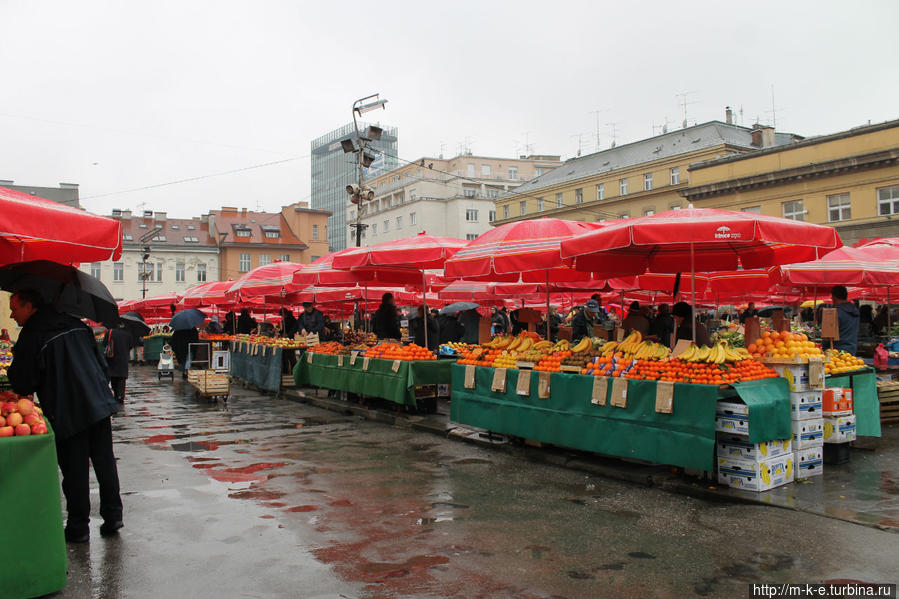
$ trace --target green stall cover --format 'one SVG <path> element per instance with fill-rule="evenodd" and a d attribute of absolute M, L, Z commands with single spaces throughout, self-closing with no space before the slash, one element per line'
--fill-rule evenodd
<path fill-rule="evenodd" d="M 826 387 L 851 388 L 853 392 L 854 412 L 856 416 L 857 436 L 881 437 L 880 405 L 877 393 L 876 375 L 873 369 L 867 368 L 855 374 L 828 376 L 826 380 Z"/>
<path fill-rule="evenodd" d="M 66 585 L 67 557 L 63 528 L 55 440 L 52 430 L 48 435 L 0 438 L 0 501 L 5 513 L 14 515 L 21 525 L 0 527 L 0 597 L 16 599 L 40 596 L 60 590 Z"/>
<path fill-rule="evenodd" d="M 143 338 L 144 350 L 144 361 L 148 363 L 158 363 L 160 353 L 162 349 L 163 345 L 170 342 L 171 336 L 154 336 Z"/>
<path fill-rule="evenodd" d="M 792 438 L 789 386 L 785 378 L 778 377 L 732 384 L 733 389 L 749 408 L 749 418 L 750 442 L 755 443 Z"/>
<path fill-rule="evenodd" d="M 230 349 L 230 375 L 266 391 L 276 392 L 280 390 L 281 384 L 282 362 L 282 348 L 271 346 L 261 345 L 254 351 L 257 345 L 243 342 L 235 342 Z"/>

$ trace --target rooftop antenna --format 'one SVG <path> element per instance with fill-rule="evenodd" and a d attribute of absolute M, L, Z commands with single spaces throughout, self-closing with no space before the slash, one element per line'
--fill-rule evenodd
<path fill-rule="evenodd" d="M 524 155 L 533 155 L 533 150 L 534 144 L 529 143 L 529 130 L 521 134 L 526 138 L 523 145 L 520 141 L 515 141 L 516 145 L 516 154 L 518 154 L 520 149 L 524 149 Z"/>
<path fill-rule="evenodd" d="M 744 111 L 743 106 L 741 103 L 739 110 L 740 121 L 740 125 L 743 126 L 744 124 Z"/>
<path fill-rule="evenodd" d="M 445 158 L 444 157 L 445 144 L 442 140 L 440 143 L 440 147 L 439 158 L 441 159 Z"/>
<path fill-rule="evenodd" d="M 595 116 L 595 151 L 601 151 L 600 138 L 600 117 L 601 113 L 607 112 L 611 109 L 600 109 L 589 112 Z"/>
<path fill-rule="evenodd" d="M 622 122 L 612 122 L 605 125 L 611 129 L 612 142 L 610 147 L 612 148 L 616 147 L 617 143 L 617 126 Z"/>
<path fill-rule="evenodd" d="M 770 112 L 771 116 L 771 121 L 772 127 L 776 128 L 776 114 L 778 109 L 775 104 L 774 86 L 775 85 L 771 84 L 771 110 L 765 112 Z"/>
<path fill-rule="evenodd" d="M 697 93 L 696 91 L 686 91 L 676 95 L 676 97 L 680 98 L 680 102 L 682 109 L 683 115 L 682 128 L 687 128 L 688 125 L 687 108 L 688 105 L 696 104 L 696 101 L 688 101 L 688 97 L 693 95 Z"/>
<path fill-rule="evenodd" d="M 576 156 L 580 157 L 582 154 L 582 145 L 583 135 L 585 134 L 580 133 L 578 134 L 574 134 L 569 136 L 573 138 L 577 137 L 578 141 L 578 147 Z"/>
<path fill-rule="evenodd" d="M 666 134 L 668 131 L 669 120 L 666 115 L 663 123 L 660 125 L 656 125 L 654 120 L 652 124 L 652 129 L 653 135 L 662 134 Z"/>

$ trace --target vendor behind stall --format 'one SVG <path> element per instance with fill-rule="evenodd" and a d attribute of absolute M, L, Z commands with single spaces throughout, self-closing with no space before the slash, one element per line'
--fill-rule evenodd
<path fill-rule="evenodd" d="M 686 339 L 688 340 L 693 339 L 693 331 L 691 322 L 695 328 L 695 343 L 699 346 L 705 345 L 707 346 L 711 345 L 711 340 L 707 328 L 692 317 L 693 312 L 691 306 L 685 302 L 676 302 L 673 307 L 672 312 L 675 322 L 676 327 L 675 332 L 675 340 Z"/>
<path fill-rule="evenodd" d="M 424 327 L 427 326 L 427 348 L 433 351 L 436 350 L 439 344 L 440 331 L 438 323 L 429 313 L 425 311 L 423 306 L 419 306 L 417 310 L 417 316 L 410 320 L 410 336 L 412 336 L 416 344 L 423 347 L 425 346 L 425 331 Z M 427 314 L 427 318 L 425 320 L 425 314 Z"/>
<path fill-rule="evenodd" d="M 591 299 L 576 313 L 572 320 L 572 340 L 577 340 L 586 337 L 593 337 L 593 326 L 599 323 L 600 311 L 600 304 L 595 300 Z"/>
<path fill-rule="evenodd" d="M 324 317 L 321 311 L 314 307 L 313 302 L 303 302 L 303 310 L 298 319 L 298 325 L 300 329 L 300 335 L 304 335 L 318 334 L 322 332 L 325 324 Z"/>
<path fill-rule="evenodd" d="M 837 311 L 839 334 L 840 339 L 833 342 L 833 348 L 842 350 L 854 355 L 857 353 L 860 313 L 854 303 L 848 301 L 848 292 L 845 286 L 837 285 L 832 288 L 831 293 L 834 306 Z"/>
<path fill-rule="evenodd" d="M 650 324 L 649 320 L 643 315 L 639 301 L 633 301 L 629 308 L 627 317 L 621 322 L 624 329 L 625 335 L 629 335 L 633 331 L 637 331 L 643 336 L 649 335 Z"/>
<path fill-rule="evenodd" d="M 400 339 L 402 335 L 400 329 L 400 318 L 394 300 L 393 294 L 388 292 L 383 294 L 381 303 L 374 315 L 372 319 L 372 330 L 379 339 Z"/>
<path fill-rule="evenodd" d="M 250 316 L 249 310 L 245 308 L 241 310 L 240 315 L 237 320 L 237 334 L 251 334 L 257 327 L 257 321 Z"/>
<path fill-rule="evenodd" d="M 297 334 L 299 330 L 299 325 L 298 321 L 294 316 L 291 310 L 287 308 L 281 308 L 280 313 L 282 320 L 282 336 L 288 338 L 293 338 L 295 334 Z"/>

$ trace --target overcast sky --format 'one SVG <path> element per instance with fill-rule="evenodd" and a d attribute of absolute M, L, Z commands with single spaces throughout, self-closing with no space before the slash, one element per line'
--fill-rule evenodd
<path fill-rule="evenodd" d="M 29 185 L 81 184 L 82 205 L 104 215 L 114 208 L 165 210 L 172 216 L 190 217 L 224 205 L 269 209 L 310 198 L 310 140 L 349 121 L 352 100 L 379 91 L 390 103 L 373 117 L 399 128 L 399 155 L 408 161 L 424 155 L 455 154 L 467 137 L 474 154 L 510 157 L 530 143 L 533 152 L 574 156 L 580 143 L 585 154 L 596 149 L 596 110 L 601 110 L 600 145 L 611 144 L 613 122 L 619 144 L 653 135 L 653 124 L 679 127 L 684 115 L 677 94 L 687 93 L 689 123 L 723 119 L 725 104 L 743 111 L 743 123 L 772 121 L 772 85 L 777 128 L 809 136 L 899 117 L 899 35 L 899 1 L 610 2 L 462 1 L 426 2 L 311 2 L 268 0 L 78 1 L 0 0 L 0 177 Z M 196 177 L 200 180 L 125 194 L 126 190 Z M 205 176 L 282 160 L 287 162 L 221 176 Z"/>

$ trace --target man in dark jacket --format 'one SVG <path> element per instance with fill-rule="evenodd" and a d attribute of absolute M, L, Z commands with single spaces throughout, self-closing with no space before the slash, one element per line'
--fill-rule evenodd
<path fill-rule="evenodd" d="M 294 316 L 291 310 L 287 308 L 282 308 L 281 311 L 283 337 L 290 338 L 292 339 L 299 330 L 298 320 Z"/>
<path fill-rule="evenodd" d="M 63 477 L 62 484 L 68 515 L 65 536 L 68 542 L 85 542 L 89 540 L 90 495 L 89 468 L 92 463 L 99 486 L 100 498 L 100 513 L 104 520 L 100 530 L 101 535 L 115 534 L 122 525 L 122 503 L 119 492 L 119 482 L 113 449 L 110 416 L 118 411 L 110 389 L 102 357 L 90 329 L 74 317 L 61 314 L 43 304 L 40 295 L 33 290 L 20 290 L 9 299 L 12 318 L 23 328 L 13 349 L 13 362 L 8 369 L 8 377 L 13 390 L 20 395 L 37 394 L 44 413 L 54 428 L 59 466 Z"/>
<path fill-rule="evenodd" d="M 395 339 L 399 340 L 401 336 L 399 316 L 394 301 L 394 296 L 390 293 L 385 293 L 382 297 L 382 302 L 372 318 L 372 330 L 379 339 Z"/>
<path fill-rule="evenodd" d="M 410 320 L 410 336 L 413 337 L 414 343 L 422 347 L 426 347 L 432 351 L 436 350 L 439 344 L 440 332 L 439 326 L 436 320 L 428 313 L 425 320 L 425 313 L 423 306 L 419 306 L 417 312 L 417 316 Z M 425 321 L 427 328 L 427 344 L 425 341 Z"/>
<path fill-rule="evenodd" d="M 860 318 L 860 314 L 858 309 L 854 303 L 848 301 L 848 292 L 846 287 L 839 285 L 832 287 L 832 300 L 837 312 L 839 332 L 839 340 L 832 342 L 835 349 L 842 350 L 854 355 L 857 353 Z"/>
<path fill-rule="evenodd" d="M 650 331 L 650 336 L 655 338 L 664 345 L 671 348 L 672 336 L 675 330 L 675 325 L 673 317 L 669 312 L 669 308 L 668 304 L 661 304 L 658 309 L 658 313 L 651 322 Z"/>
<path fill-rule="evenodd" d="M 237 320 L 237 334 L 250 334 L 257 326 L 256 320 L 252 318 L 247 308 L 243 308 Z"/>
<path fill-rule="evenodd" d="M 439 340 L 441 344 L 460 341 L 464 333 L 464 329 L 459 320 L 457 315 L 440 314 L 437 318 L 437 323 L 440 331 Z"/>
<path fill-rule="evenodd" d="M 114 396 L 118 403 L 124 403 L 126 384 L 128 373 L 130 352 L 134 345 L 134 338 L 122 322 L 118 327 L 107 331 L 105 338 L 106 350 L 105 354 L 108 366 L 108 372 Z"/>
<path fill-rule="evenodd" d="M 591 299 L 578 311 L 572 319 L 572 340 L 578 340 L 587 337 L 593 337 L 594 331 L 593 326 L 599 323 L 600 306 L 596 300 Z"/>
<path fill-rule="evenodd" d="M 182 370 L 182 378 L 186 379 L 187 375 L 186 373 L 189 357 L 190 344 L 199 343 L 199 335 L 196 328 L 184 329 L 174 331 L 170 340 L 170 344 L 176 359 Z"/>
<path fill-rule="evenodd" d="M 304 311 L 300 313 L 298 320 L 299 333 L 302 335 L 320 334 L 324 328 L 325 324 L 324 317 L 321 311 L 314 307 L 313 302 L 303 302 Z"/>

